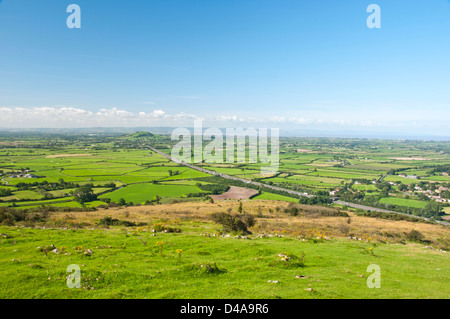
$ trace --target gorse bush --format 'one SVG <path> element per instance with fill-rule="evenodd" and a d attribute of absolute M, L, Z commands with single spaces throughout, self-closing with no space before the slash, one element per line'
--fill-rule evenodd
<path fill-rule="evenodd" d="M 315 206 L 305 206 L 293 203 L 290 203 L 286 208 L 282 209 L 283 212 L 292 216 L 297 216 L 320 217 L 348 217 L 347 213 L 339 211 L 338 209 L 332 208 L 323 207 Z"/>
<path fill-rule="evenodd" d="M 169 227 L 161 223 L 155 223 L 157 224 L 153 224 L 154 231 L 157 232 L 175 233 L 181 233 L 182 231 L 182 229 L 180 228 Z"/>
<path fill-rule="evenodd" d="M 48 218 L 49 214 L 47 211 L 36 212 L 32 212 L 25 210 L 17 210 L 9 208 L 0 208 L 0 223 L 6 225 L 11 226 L 15 225 L 16 222 L 20 222 L 24 221 L 30 223 L 42 222 L 46 222 Z"/>
<path fill-rule="evenodd" d="M 245 213 L 241 215 L 240 214 L 240 218 L 245 225 L 249 228 L 253 227 L 256 223 L 256 219 L 253 215 Z"/>
<path fill-rule="evenodd" d="M 237 232 L 243 234 L 243 235 L 252 233 L 248 229 L 256 224 L 256 220 L 254 216 L 246 213 L 242 214 L 238 214 L 220 213 L 216 213 L 212 215 L 213 221 L 218 224 L 222 226 L 224 232 Z"/>
<path fill-rule="evenodd" d="M 115 219 L 111 218 L 113 217 L 107 217 L 100 219 L 97 223 L 98 225 L 106 227 L 113 226 L 120 226 L 129 227 L 140 226 L 144 226 L 146 225 L 145 223 L 141 223 L 137 224 L 133 222 L 123 220 Z"/>
<path fill-rule="evenodd" d="M 425 220 L 412 216 L 400 215 L 402 214 L 389 213 L 373 211 L 369 212 L 365 211 L 358 211 L 357 210 L 356 215 L 365 217 L 369 217 L 383 219 L 398 221 L 402 220 L 412 222 L 416 222 L 432 224 L 433 222 Z"/>
<path fill-rule="evenodd" d="M 421 243 L 425 241 L 425 237 L 422 233 L 414 229 L 409 232 L 405 234 L 406 239 L 410 241 L 415 242 Z"/>

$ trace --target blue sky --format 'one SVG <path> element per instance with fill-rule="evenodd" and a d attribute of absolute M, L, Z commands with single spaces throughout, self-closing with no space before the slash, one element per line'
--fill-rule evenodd
<path fill-rule="evenodd" d="M 450 2 L 446 0 L 414 1 L 314 0 L 150 0 L 116 1 L 93 0 L 2 0 L 0 4 L 0 127 L 165 126 L 189 126 L 195 118 L 203 118 L 206 125 L 225 127 L 236 126 L 251 126 L 359 132 L 396 132 L 403 134 L 450 136 Z M 68 29 L 66 8 L 71 2 L 81 6 L 82 29 Z M 370 29 L 366 26 L 367 6 L 376 2 L 381 8 L 381 29 Z"/>

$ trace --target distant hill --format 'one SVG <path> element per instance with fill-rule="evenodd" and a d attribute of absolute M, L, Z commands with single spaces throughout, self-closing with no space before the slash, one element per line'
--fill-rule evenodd
<path fill-rule="evenodd" d="M 127 139 L 162 139 L 163 137 L 163 136 L 156 134 L 151 133 L 146 131 L 139 131 L 137 132 L 125 135 L 124 138 Z"/>

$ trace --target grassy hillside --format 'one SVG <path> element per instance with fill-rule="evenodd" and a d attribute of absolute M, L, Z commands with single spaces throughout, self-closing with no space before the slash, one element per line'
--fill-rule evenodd
<path fill-rule="evenodd" d="M 211 222 L 210 215 L 215 212 L 237 212 L 239 203 L 228 201 L 216 203 L 184 203 L 103 210 L 73 214 L 54 213 L 33 228 L 0 226 L 0 298 L 448 298 L 450 287 L 446 284 L 450 278 L 450 259 L 447 253 L 425 246 L 446 247 L 450 241 L 448 228 L 442 226 L 401 221 L 396 222 L 356 216 L 351 213 L 346 217 L 330 215 L 331 209 L 299 205 L 300 214 L 294 217 L 286 213 L 291 206 L 283 202 L 257 200 L 242 203 L 244 211 L 257 217 L 257 222 L 247 239 L 220 234 L 221 226 Z M 73 263 L 81 266 L 81 289 L 68 289 L 66 285 L 67 267 Z M 366 267 L 375 263 L 381 267 L 381 289 L 370 289 L 366 286 L 370 274 Z M 113 226 L 99 226 L 98 221 L 110 216 L 120 221 L 134 222 L 137 227 Z M 42 250 L 48 245 L 55 245 L 59 253 Z M 422 235 L 419 239 L 407 236 L 414 229 Z M 91 258 L 85 255 L 87 248 L 93 251 Z"/>

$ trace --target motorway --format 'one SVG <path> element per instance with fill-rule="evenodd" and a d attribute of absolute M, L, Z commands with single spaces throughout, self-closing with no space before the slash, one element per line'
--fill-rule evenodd
<path fill-rule="evenodd" d="M 172 157 L 162 152 L 150 147 L 151 150 L 178 164 L 188 167 L 192 169 L 212 175 L 221 177 L 232 180 L 240 181 L 244 183 L 275 190 L 280 191 L 291 194 L 301 197 L 306 197 L 311 198 L 315 196 L 312 195 L 291 190 L 261 183 L 248 180 L 225 174 L 202 168 L 182 161 Z M 341 205 L 364 210 L 369 211 L 373 211 L 387 213 L 392 213 L 422 219 L 428 221 L 432 221 L 443 225 L 450 226 L 450 223 L 441 221 L 435 221 L 428 218 L 417 216 L 407 214 L 394 211 L 388 210 L 352 203 L 341 201 L 337 199 L 333 199 L 333 203 Z"/>

